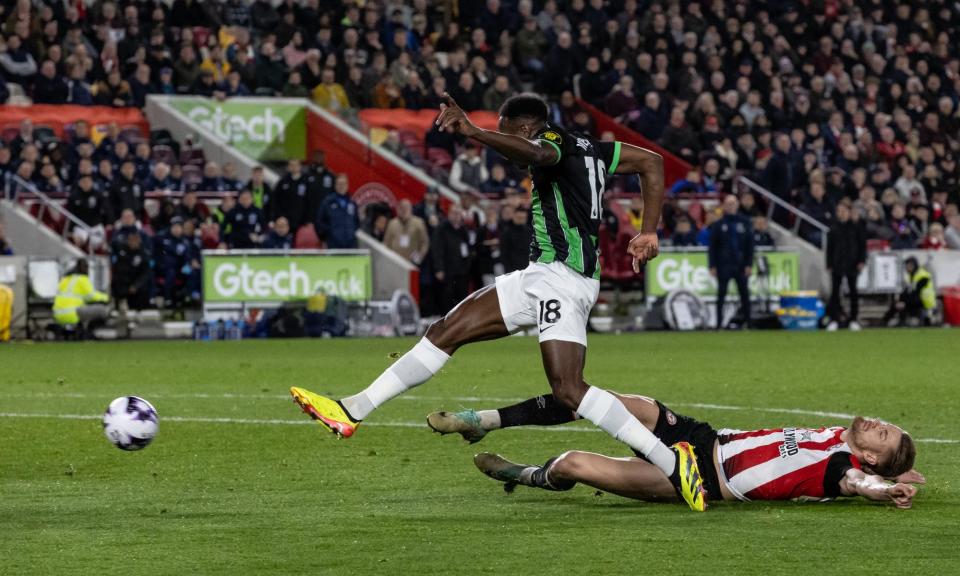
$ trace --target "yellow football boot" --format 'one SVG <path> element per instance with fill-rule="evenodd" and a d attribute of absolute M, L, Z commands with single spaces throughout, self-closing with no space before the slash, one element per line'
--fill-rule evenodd
<path fill-rule="evenodd" d="M 300 387 L 291 387 L 290 392 L 294 400 L 304 412 L 331 432 L 342 438 L 347 438 L 353 435 L 361 421 L 354 421 L 338 401 L 322 396 Z"/>
<path fill-rule="evenodd" d="M 707 507 L 706 496 L 693 447 L 688 442 L 680 442 L 670 447 L 678 454 L 677 469 L 671 479 L 678 493 L 693 511 L 704 512 Z"/>

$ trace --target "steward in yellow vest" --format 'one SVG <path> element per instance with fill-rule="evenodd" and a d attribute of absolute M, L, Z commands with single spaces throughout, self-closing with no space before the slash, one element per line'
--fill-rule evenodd
<path fill-rule="evenodd" d="M 109 310 L 105 304 L 109 301 L 109 295 L 95 290 L 88 275 L 88 266 L 86 260 L 81 259 L 77 263 L 72 273 L 62 278 L 58 286 L 58 292 L 53 304 L 53 311 L 54 319 L 60 326 L 86 324 L 95 320 L 104 320 L 109 314 Z"/>

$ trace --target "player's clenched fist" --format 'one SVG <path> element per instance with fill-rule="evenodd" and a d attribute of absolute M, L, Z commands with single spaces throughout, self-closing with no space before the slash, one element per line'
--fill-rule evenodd
<path fill-rule="evenodd" d="M 631 239 L 627 250 L 629 255 L 633 257 L 633 268 L 635 273 L 639 273 L 641 266 L 653 259 L 659 254 L 659 241 L 656 233 L 640 233 Z"/>
<path fill-rule="evenodd" d="M 443 96 L 446 101 L 439 106 L 441 111 L 435 123 L 439 127 L 439 131 L 457 132 L 467 137 L 471 137 L 481 131 L 471 122 L 466 114 L 449 94 L 445 92 Z"/>
<path fill-rule="evenodd" d="M 912 498 L 917 494 L 917 489 L 913 486 L 908 484 L 898 483 L 887 488 L 887 491 L 893 501 L 898 508 L 905 509 L 912 507 Z"/>

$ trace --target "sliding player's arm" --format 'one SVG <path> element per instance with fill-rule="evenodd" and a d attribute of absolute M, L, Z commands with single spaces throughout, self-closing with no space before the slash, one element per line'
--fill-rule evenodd
<path fill-rule="evenodd" d="M 892 502 L 899 508 L 906 509 L 912 507 L 912 499 L 917 492 L 916 488 L 908 484 L 900 483 L 892 484 L 888 483 L 880 476 L 867 474 L 861 470 L 850 468 L 840 480 L 840 493 L 846 496 L 861 496 L 875 501 Z"/>
<path fill-rule="evenodd" d="M 533 141 L 517 136 L 506 134 L 496 131 L 482 129 L 473 124 L 465 113 L 448 94 L 444 94 L 446 102 L 441 104 L 441 112 L 435 123 L 441 131 L 455 132 L 478 141 L 492 148 L 511 161 L 521 166 L 543 166 L 556 164 L 560 159 L 560 152 L 558 147 L 554 145 L 541 145 L 541 141 Z"/>
<path fill-rule="evenodd" d="M 659 252 L 659 243 L 657 235 L 664 195 L 664 178 L 663 159 L 661 155 L 650 150 L 624 143 L 616 142 L 610 172 L 618 174 L 639 174 L 643 204 L 643 210 L 641 228 L 639 232 L 629 243 L 628 252 L 633 258 L 633 267 L 635 272 L 639 272 L 640 266 L 655 258 Z"/>

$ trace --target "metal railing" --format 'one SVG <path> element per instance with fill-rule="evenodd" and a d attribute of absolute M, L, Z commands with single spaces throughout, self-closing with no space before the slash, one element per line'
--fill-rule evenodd
<path fill-rule="evenodd" d="M 766 216 L 768 220 L 774 221 L 773 214 L 778 209 L 785 211 L 793 216 L 793 226 L 787 226 L 778 220 L 777 223 L 787 229 L 795 236 L 820 250 L 825 252 L 826 248 L 827 235 L 829 231 L 829 227 L 815 219 L 751 180 L 739 175 L 735 184 L 741 194 L 743 187 L 765 199 L 767 207 Z M 818 231 L 821 239 L 820 245 L 813 243 L 799 232 L 802 225 L 806 225 Z"/>
<path fill-rule="evenodd" d="M 70 237 L 70 233 L 77 229 L 83 230 L 85 238 L 91 238 L 92 228 L 81 220 L 60 203 L 39 190 L 34 184 L 21 178 L 15 174 L 11 174 L 4 182 L 4 197 L 19 203 L 25 200 L 39 200 L 40 210 L 35 214 L 31 214 L 41 225 L 58 234 L 63 241 L 73 244 Z M 49 212 L 54 214 L 66 221 L 60 231 L 46 225 L 45 218 Z M 89 255 L 93 254 L 92 243 L 88 242 L 86 246 L 81 248 Z"/>

